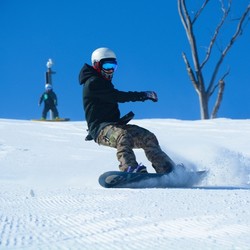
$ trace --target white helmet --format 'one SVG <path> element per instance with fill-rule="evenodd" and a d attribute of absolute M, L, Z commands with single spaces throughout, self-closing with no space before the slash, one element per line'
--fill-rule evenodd
<path fill-rule="evenodd" d="M 98 62 L 102 60 L 103 59 L 115 59 L 116 61 L 116 56 L 114 52 L 108 48 L 99 48 L 97 49 L 92 53 L 91 60 L 93 67 L 96 61 L 97 62 Z"/>
<path fill-rule="evenodd" d="M 45 84 L 45 90 L 52 90 L 52 85 L 50 84 Z"/>

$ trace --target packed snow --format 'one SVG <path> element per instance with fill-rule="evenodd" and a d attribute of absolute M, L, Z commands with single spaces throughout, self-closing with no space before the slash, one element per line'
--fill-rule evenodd
<path fill-rule="evenodd" d="M 99 175 L 108 170 L 119 170 L 115 149 L 84 141 L 87 126 L 85 122 L 41 122 L 18 120 L 0 119 L 0 249 L 88 249 L 92 250 L 127 249 L 235 249 L 250 249 L 250 120 L 219 119 L 198 121 L 188 121 L 169 119 L 156 119 L 134 120 L 132 123 L 145 127 L 156 134 L 162 148 L 177 163 L 183 163 L 188 169 L 208 170 L 208 174 L 202 182 L 192 188 L 138 189 L 106 189 L 101 187 L 98 182 Z M 142 150 L 136 149 L 137 160 L 147 166 L 149 172 L 154 172 Z"/>

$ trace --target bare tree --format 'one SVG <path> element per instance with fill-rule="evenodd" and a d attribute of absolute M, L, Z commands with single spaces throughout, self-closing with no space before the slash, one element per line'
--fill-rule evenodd
<path fill-rule="evenodd" d="M 190 65 L 190 62 L 184 52 L 182 54 L 190 80 L 199 97 L 201 119 L 216 118 L 224 93 L 225 81 L 226 76 L 229 74 L 229 69 L 218 77 L 218 73 L 225 57 L 238 37 L 243 34 L 243 23 L 245 23 L 249 20 L 250 4 L 247 7 L 241 17 L 234 20 L 238 22 L 234 33 L 226 46 L 219 50 L 219 57 L 211 73 L 210 79 L 206 84 L 204 78 L 204 68 L 207 64 L 210 58 L 219 33 L 222 29 L 223 25 L 228 17 L 231 7 L 232 0 L 227 0 L 227 6 L 224 5 L 225 0 L 219 0 L 221 5 L 222 15 L 220 20 L 216 27 L 209 43 L 203 60 L 200 60 L 197 46 L 196 37 L 194 31 L 194 26 L 204 9 L 206 7 L 210 0 L 205 0 L 197 12 L 191 18 L 186 5 L 186 0 L 178 0 L 178 11 L 187 36 L 191 51 L 193 66 Z M 210 117 L 209 104 L 210 97 L 217 91 L 217 95 Z"/>

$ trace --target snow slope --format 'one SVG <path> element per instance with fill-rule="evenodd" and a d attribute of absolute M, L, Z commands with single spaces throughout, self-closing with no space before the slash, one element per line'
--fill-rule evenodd
<path fill-rule="evenodd" d="M 163 149 L 177 162 L 182 162 L 189 168 L 206 169 L 210 172 L 199 188 L 179 189 L 102 189 L 97 181 L 100 174 L 108 170 L 117 170 L 117 162 L 114 149 L 97 145 L 93 142 L 85 142 L 86 122 L 72 122 L 58 123 L 0 119 L 0 249 L 149 249 L 250 249 L 250 153 L 249 149 L 250 133 L 250 120 L 241 120 L 219 119 L 204 121 L 186 121 L 162 119 L 136 120 L 132 123 L 143 126 L 156 134 Z M 153 171 L 141 150 L 135 150 L 139 161 L 147 165 L 149 172 Z"/>

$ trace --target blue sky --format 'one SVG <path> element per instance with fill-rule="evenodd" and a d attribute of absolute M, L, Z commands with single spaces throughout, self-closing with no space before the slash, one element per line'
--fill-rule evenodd
<path fill-rule="evenodd" d="M 164 0 L 149 1 L 145 0 L 129 0 L 125 1 L 111 0 L 107 1 L 99 0 L 92 1 L 80 0 L 36 0 L 0 0 L 0 61 L 1 79 L 0 118 L 23 119 L 41 118 L 42 107 L 38 107 L 38 100 L 44 89 L 46 66 L 46 62 L 50 57 L 54 62 L 53 70 L 57 72 L 53 77 L 53 86 L 59 100 L 59 112 L 61 117 L 68 117 L 74 120 L 84 120 L 84 115 L 82 105 L 82 88 L 78 82 L 78 73 L 85 62 L 90 63 L 90 58 L 92 51 L 99 47 L 108 47 L 115 51 L 118 59 L 118 68 L 114 77 L 113 82 L 117 89 L 125 91 L 133 91 L 153 90 L 157 92 L 159 99 L 159 103 L 143 102 L 120 104 L 122 115 L 132 110 L 136 114 L 135 118 L 172 118 L 190 120 L 200 119 L 198 97 L 187 75 L 184 63 L 181 54 L 183 50 L 191 60 L 187 39 L 177 11 L 177 0 L 168 1 Z M 236 119 L 245 119 L 250 117 L 250 78 L 249 71 L 250 45 L 250 24 L 248 24 L 243 35 L 236 42 L 225 59 L 222 69 L 221 74 L 230 66 L 230 74 L 226 79 L 226 87 L 223 101 L 217 116 Z M 197 26 L 198 33 L 197 38 L 200 52 L 204 52 L 204 47 L 208 45 L 209 37 L 214 29 L 220 13 L 218 2 L 214 0 L 209 5 L 202 15 Z M 217 48 L 225 45 L 235 29 L 236 21 L 227 21 L 224 34 L 218 41 Z M 231 15 L 232 19 L 239 17 L 249 3 L 249 0 L 234 0 Z M 202 1 L 197 1 L 190 9 L 196 10 Z M 217 58 L 214 58 L 207 70 L 207 75 Z"/>

